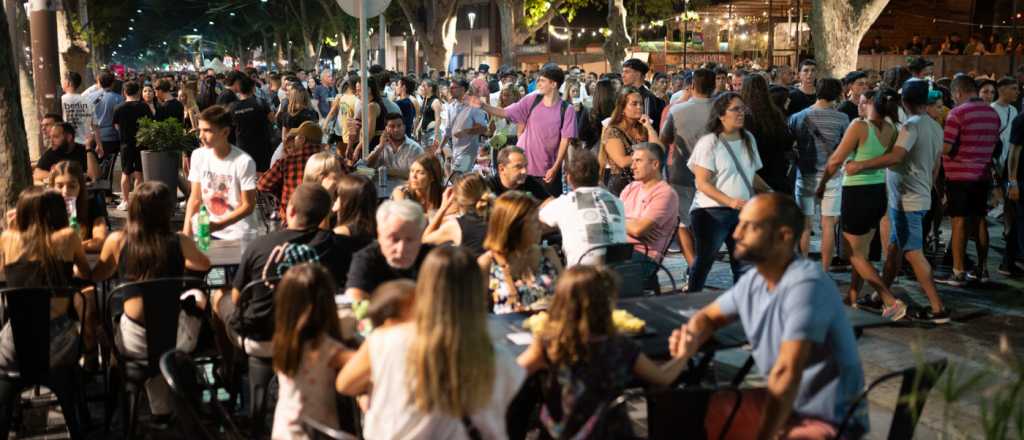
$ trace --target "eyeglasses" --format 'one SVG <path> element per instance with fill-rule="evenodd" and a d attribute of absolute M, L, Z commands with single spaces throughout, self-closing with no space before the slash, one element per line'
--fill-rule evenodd
<path fill-rule="evenodd" d="M 734 113 L 748 114 L 752 111 L 749 107 L 745 106 L 737 106 L 735 107 L 731 107 L 727 109 L 727 112 Z"/>

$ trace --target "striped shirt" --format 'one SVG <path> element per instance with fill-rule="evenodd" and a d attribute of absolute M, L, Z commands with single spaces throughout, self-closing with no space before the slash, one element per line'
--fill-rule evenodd
<path fill-rule="evenodd" d="M 987 169 L 992 160 L 992 156 L 999 133 L 1000 123 L 999 115 L 987 104 L 979 98 L 975 98 L 949 111 L 944 132 L 944 143 L 953 144 L 959 139 L 959 148 L 954 156 L 943 155 L 942 160 L 947 181 L 974 182 L 988 179 Z"/>

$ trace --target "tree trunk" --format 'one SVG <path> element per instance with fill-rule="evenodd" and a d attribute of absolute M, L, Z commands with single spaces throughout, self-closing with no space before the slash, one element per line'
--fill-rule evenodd
<path fill-rule="evenodd" d="M 279 71 L 285 70 L 285 65 L 284 61 L 285 57 L 284 53 L 285 51 L 285 44 L 286 40 L 282 35 L 281 31 L 275 31 L 274 34 L 275 50 L 271 51 L 273 52 L 274 62 L 277 67 Z"/>
<path fill-rule="evenodd" d="M 30 156 L 37 159 L 40 155 L 42 150 L 41 128 L 36 105 L 31 66 L 27 51 L 22 50 L 29 41 L 28 34 L 29 22 L 21 1 L 17 0 L 5 0 L 4 4 L 9 35 L 9 44 L 6 46 L 14 52 L 7 58 L 0 58 L 0 63 L 10 60 L 16 65 L 22 116 L 24 122 L 22 128 L 33 135 L 28 136 L 28 141 Z"/>
<path fill-rule="evenodd" d="M 10 35 L 7 31 L 8 20 L 6 15 L 0 15 L 0 172 L 6 177 L 0 180 L 0 213 L 5 213 L 14 206 L 21 191 L 31 185 L 29 158 L 25 127 L 22 113 L 18 75 L 14 72 L 23 72 L 22 68 L 15 65 L 22 57 L 17 56 L 18 48 L 13 47 Z M 4 5 L 10 8 L 13 2 L 17 8 L 16 2 L 8 1 Z"/>
<path fill-rule="evenodd" d="M 353 42 L 351 38 L 343 32 L 339 32 L 338 42 L 336 48 L 339 54 L 340 62 L 337 69 L 344 75 L 348 70 L 348 69 L 351 64 L 351 59 L 354 53 L 353 46 Z"/>
<path fill-rule="evenodd" d="M 498 1 L 497 5 L 500 21 L 501 48 L 502 54 L 502 64 L 511 66 L 517 69 L 518 63 L 516 49 L 517 44 L 515 36 L 514 7 L 522 8 L 522 0 L 508 0 L 506 1 Z"/>
<path fill-rule="evenodd" d="M 608 0 L 608 4 L 609 10 L 607 18 L 608 26 L 611 32 L 604 45 L 604 49 L 610 65 L 610 70 L 614 72 L 621 72 L 621 66 L 626 54 L 626 49 L 631 43 L 626 28 L 626 19 L 627 13 L 624 4 L 624 0 Z"/>
<path fill-rule="evenodd" d="M 858 51 L 861 40 L 890 0 L 814 0 L 810 20 L 810 25 L 819 77 L 840 78 L 849 72 L 856 69 Z"/>
<path fill-rule="evenodd" d="M 397 0 L 405 16 L 415 31 L 415 35 L 420 44 L 420 49 L 423 53 L 427 65 L 432 69 L 443 70 L 447 69 L 454 47 L 456 26 L 458 17 L 454 15 L 460 0 Z M 419 13 L 429 7 L 431 11 L 429 20 L 425 27 Z"/>

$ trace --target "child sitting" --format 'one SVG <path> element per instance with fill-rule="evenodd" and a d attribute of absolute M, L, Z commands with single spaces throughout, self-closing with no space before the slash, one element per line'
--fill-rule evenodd
<path fill-rule="evenodd" d="M 336 394 L 330 382 L 353 353 L 340 343 L 340 327 L 334 301 L 335 283 L 326 269 L 315 263 L 303 263 L 288 270 L 277 287 L 275 298 L 275 330 L 272 341 L 274 349 L 273 366 L 278 378 L 279 388 L 272 433 L 272 439 L 307 439 L 300 422 L 304 416 L 334 429 L 339 429 L 336 407 Z"/>

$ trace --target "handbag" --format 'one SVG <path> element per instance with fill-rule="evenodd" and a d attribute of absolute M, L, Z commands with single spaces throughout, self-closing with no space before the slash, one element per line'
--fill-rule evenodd
<path fill-rule="evenodd" d="M 737 169 L 737 174 L 739 174 L 743 182 L 752 196 L 756 193 L 755 192 L 750 180 L 743 172 L 743 168 L 740 164 L 736 155 L 726 143 L 722 140 L 720 134 L 717 138 L 718 142 L 722 144 L 725 149 L 728 153 L 734 165 Z M 746 136 L 746 133 L 741 133 L 741 136 Z"/>

